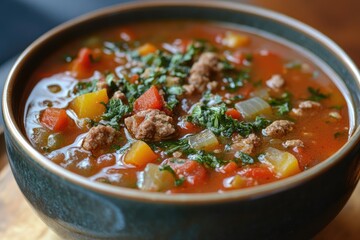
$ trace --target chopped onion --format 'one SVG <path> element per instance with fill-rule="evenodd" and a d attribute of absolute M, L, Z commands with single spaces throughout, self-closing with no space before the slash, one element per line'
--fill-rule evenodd
<path fill-rule="evenodd" d="M 236 109 L 239 111 L 246 120 L 254 119 L 256 116 L 261 115 L 267 115 L 271 114 L 271 107 L 267 102 L 262 99 L 258 97 L 254 97 L 249 99 L 235 104 Z"/>
<path fill-rule="evenodd" d="M 174 177 L 172 173 L 166 170 L 160 170 L 158 164 L 148 163 L 145 168 L 143 173 L 143 177 L 139 183 L 140 190 L 141 189 L 147 191 L 163 191 L 171 188 L 174 187 L 175 178 Z"/>
<path fill-rule="evenodd" d="M 251 93 L 250 92 L 250 96 L 255 97 L 259 97 L 265 100 L 269 99 L 269 97 L 270 97 L 267 89 L 264 88 L 256 90 Z"/>
<path fill-rule="evenodd" d="M 201 150 L 210 151 L 215 149 L 219 144 L 218 140 L 214 133 L 211 130 L 207 129 L 195 135 L 189 137 L 189 143 L 191 147 L 197 150 Z"/>

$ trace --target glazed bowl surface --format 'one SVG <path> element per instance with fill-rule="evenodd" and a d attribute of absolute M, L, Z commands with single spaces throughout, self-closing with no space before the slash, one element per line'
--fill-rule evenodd
<path fill-rule="evenodd" d="M 360 177 L 360 132 L 359 128 L 360 114 L 356 109 L 360 109 L 360 79 L 359 72 L 347 55 L 333 42 L 317 31 L 297 21 L 277 13 L 246 5 L 220 2 L 204 2 L 176 1 L 174 2 L 143 2 L 121 5 L 101 10 L 61 25 L 42 36 L 24 51 L 15 64 L 7 80 L 3 95 L 3 111 L 7 148 L 10 164 L 16 180 L 22 192 L 44 222 L 64 239 L 225 239 L 236 236 L 242 239 L 306 239 L 312 237 L 331 221 L 343 207 L 354 189 Z M 61 45 L 76 37 L 105 27 L 138 21 L 155 20 L 165 20 L 170 19 L 188 19 L 214 21 L 250 28 L 262 34 L 267 34 L 287 42 L 317 59 L 327 71 L 336 76 L 337 84 L 346 98 L 350 111 L 351 136 L 348 143 L 327 160 L 302 173 L 280 181 L 252 188 L 221 193 L 191 194 L 168 194 L 147 192 L 96 183 L 70 172 L 51 162 L 35 150 L 28 141 L 23 128 L 24 106 L 19 104 L 19 100 L 29 95 L 27 80 L 39 62 Z"/>

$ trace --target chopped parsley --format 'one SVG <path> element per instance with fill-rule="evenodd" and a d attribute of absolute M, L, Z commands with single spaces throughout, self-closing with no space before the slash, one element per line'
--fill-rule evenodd
<path fill-rule="evenodd" d="M 225 113 L 227 109 L 226 105 L 223 102 L 222 104 L 215 106 L 196 105 L 192 110 L 190 114 L 187 118 L 187 120 L 195 124 L 211 130 L 214 134 L 226 137 L 230 137 L 234 132 L 236 132 L 245 137 L 247 136 L 255 130 L 261 129 L 267 126 L 270 122 L 258 116 L 254 123 L 248 122 L 242 122 L 234 119 L 226 115 Z"/>
<path fill-rule="evenodd" d="M 171 166 L 166 164 L 164 165 L 159 166 L 159 170 L 162 171 L 167 171 L 171 173 L 174 177 L 175 179 L 174 183 L 176 187 L 180 186 L 184 183 L 185 179 L 186 178 L 182 177 L 178 178 L 175 172 L 171 167 Z"/>
<path fill-rule="evenodd" d="M 124 117 L 124 116 L 132 111 L 130 107 L 122 102 L 120 99 L 111 99 L 106 106 L 106 112 L 102 115 L 102 119 L 107 121 L 107 125 L 109 125 L 118 130 L 120 129 L 119 123 L 122 117 Z"/>
<path fill-rule="evenodd" d="M 308 87 L 308 91 L 310 94 L 309 100 L 316 101 L 318 102 L 324 99 L 327 99 L 330 95 L 331 94 L 327 94 L 321 93 L 319 89 L 315 89 L 311 87 Z"/>
<path fill-rule="evenodd" d="M 291 108 L 291 99 L 292 95 L 290 93 L 286 92 L 285 92 L 278 98 L 272 98 L 269 100 L 269 104 L 274 107 L 277 111 L 278 115 L 284 115 L 290 112 Z"/>
<path fill-rule="evenodd" d="M 238 164 L 240 160 L 242 166 L 247 165 L 254 164 L 255 162 L 254 158 L 247 154 L 243 152 L 239 151 L 235 153 L 235 160 Z"/>

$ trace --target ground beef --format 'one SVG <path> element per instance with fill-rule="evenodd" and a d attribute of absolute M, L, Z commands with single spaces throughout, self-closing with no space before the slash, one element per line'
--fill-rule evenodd
<path fill-rule="evenodd" d="M 190 75 L 188 81 L 188 85 L 192 85 L 196 91 L 201 92 L 205 91 L 207 85 L 210 81 L 211 80 L 215 78 L 220 74 L 219 59 L 218 55 L 215 53 L 209 52 L 205 52 L 199 57 L 198 61 L 194 63 L 192 67 L 191 66 Z M 188 93 L 192 93 L 193 91 L 192 92 L 188 92 Z M 188 87 L 184 88 L 187 89 Z"/>
<path fill-rule="evenodd" d="M 304 109 L 312 109 L 321 107 L 321 104 L 318 102 L 313 101 L 309 100 L 305 101 L 303 101 L 299 103 L 299 108 Z"/>
<path fill-rule="evenodd" d="M 286 148 L 293 147 L 304 147 L 304 143 L 301 140 L 297 139 L 295 140 L 287 140 L 281 144 Z"/>
<path fill-rule="evenodd" d="M 127 128 L 136 139 L 150 140 L 154 141 L 158 141 L 169 138 L 175 132 L 175 128 L 172 117 L 168 116 L 163 111 L 157 110 L 152 109 L 148 110 L 141 111 L 132 116 L 125 119 L 125 124 Z"/>
<path fill-rule="evenodd" d="M 285 135 L 293 130 L 293 127 L 294 123 L 287 120 L 276 120 L 263 130 L 266 136 L 275 137 L 280 137 Z"/>
<path fill-rule="evenodd" d="M 275 89 L 273 90 L 277 90 L 281 88 L 285 85 L 285 80 L 280 76 L 282 75 L 275 74 L 277 75 L 272 75 L 272 77 L 268 80 L 266 81 L 266 85 L 270 88 Z"/>
<path fill-rule="evenodd" d="M 292 113 L 296 116 L 303 116 L 304 114 L 305 109 L 306 111 L 320 108 L 321 106 L 321 104 L 317 102 L 309 100 L 307 100 L 299 103 L 298 108 L 294 108 L 292 109 Z"/>
<path fill-rule="evenodd" d="M 98 126 L 92 127 L 84 139 L 82 146 L 85 150 L 91 151 L 104 147 L 111 145 L 115 140 L 115 139 L 118 134 L 118 132 L 113 128 L 109 126 L 99 125 Z"/>
<path fill-rule="evenodd" d="M 243 138 L 239 135 L 232 139 L 234 143 L 231 146 L 231 148 L 235 151 L 240 151 L 249 155 L 253 153 L 256 147 L 260 146 L 261 142 L 261 139 L 254 134 L 252 132 L 247 138 Z"/>

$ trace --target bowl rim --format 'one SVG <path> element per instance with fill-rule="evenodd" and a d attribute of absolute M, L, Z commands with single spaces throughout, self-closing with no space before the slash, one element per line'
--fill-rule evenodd
<path fill-rule="evenodd" d="M 141 191 L 139 190 L 109 185 L 92 181 L 87 178 L 71 172 L 54 163 L 38 152 L 33 148 L 16 123 L 11 102 L 13 85 L 17 74 L 26 63 L 27 58 L 39 49 L 43 43 L 66 30 L 82 24 L 86 25 L 89 20 L 96 18 L 101 18 L 111 14 L 117 14 L 139 8 L 145 9 L 149 9 L 166 6 L 169 7 L 191 6 L 201 8 L 218 8 L 257 15 L 264 17 L 297 30 L 320 43 L 329 51 L 340 59 L 347 68 L 359 85 L 360 81 L 360 75 L 356 66 L 343 50 L 335 43 L 323 34 L 311 27 L 299 21 L 292 18 L 276 12 L 258 7 L 241 3 L 227 2 L 203 1 L 199 2 L 186 0 L 184 1 L 176 0 L 171 2 L 165 1 L 144 1 L 121 4 L 94 11 L 66 22 L 54 28 L 41 36 L 28 47 L 24 51 L 19 57 L 11 70 L 5 83 L 2 102 L 2 106 L 6 135 L 10 134 L 12 138 L 16 140 L 17 144 L 37 163 L 46 170 L 60 178 L 71 183 L 93 191 L 102 194 L 116 198 L 146 202 L 150 202 L 166 204 L 211 204 L 215 203 L 259 198 L 277 193 L 289 189 L 306 182 L 326 171 L 343 159 L 342 156 L 348 155 L 360 140 L 360 130 L 358 126 L 355 126 L 355 130 L 346 144 L 334 154 L 330 157 L 317 165 L 305 171 L 293 176 L 270 183 L 245 189 L 236 190 L 220 193 L 215 192 L 209 193 L 167 194 Z"/>

